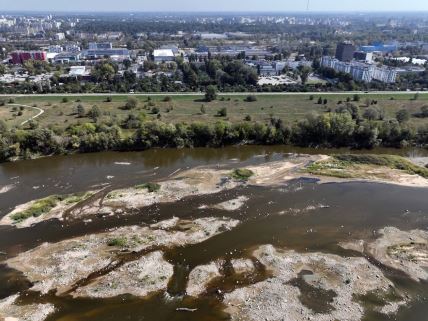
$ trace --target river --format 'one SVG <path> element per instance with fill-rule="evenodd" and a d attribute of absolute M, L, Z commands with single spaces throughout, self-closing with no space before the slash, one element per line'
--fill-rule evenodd
<path fill-rule="evenodd" d="M 224 306 L 215 294 L 196 299 L 184 296 L 187 273 L 197 266 L 221 258 L 229 259 L 242 256 L 257 245 L 268 244 L 301 252 L 322 252 L 342 255 L 346 252 L 338 246 L 338 242 L 371 235 L 373 231 L 390 225 L 403 229 L 428 229 L 428 194 L 426 189 L 382 184 L 357 182 L 318 184 L 310 179 L 298 179 L 281 187 L 269 188 L 249 186 L 215 194 L 188 198 L 172 204 L 163 204 L 149 207 L 133 215 L 96 218 L 92 222 L 70 221 L 47 221 L 30 228 L 20 229 L 0 226 L 0 251 L 4 253 L 0 259 L 5 259 L 37 246 L 44 242 L 55 242 L 76 236 L 104 231 L 108 228 L 155 222 L 175 216 L 194 219 L 203 216 L 225 216 L 241 220 L 242 224 L 230 231 L 218 235 L 204 242 L 167 251 L 165 256 L 174 266 L 174 276 L 169 284 L 167 293 L 159 293 L 144 300 L 127 295 L 109 299 L 76 299 L 66 296 L 56 296 L 52 294 L 42 296 L 29 292 L 24 302 L 49 302 L 55 305 L 57 311 L 46 320 L 89 320 L 93 321 L 122 320 L 184 320 L 213 321 L 228 320 L 229 316 L 223 312 Z M 20 204 L 54 194 L 67 194 L 91 189 L 108 184 L 109 188 L 120 188 L 168 177 L 180 170 L 202 165 L 226 164 L 230 168 L 240 167 L 282 159 L 286 153 L 345 153 L 349 150 L 319 150 L 292 148 L 280 146 L 244 146 L 219 149 L 157 149 L 136 153 L 114 153 L 82 154 L 0 164 L 0 188 L 8 185 L 10 190 L 0 194 L 0 218 Z M 424 321 L 428 312 L 428 283 L 417 283 L 390 269 L 384 269 L 384 273 L 403 291 L 414 294 L 415 300 L 399 311 L 396 321 Z M 0 264 L 0 299 L 29 288 L 30 284 L 20 273 Z M 248 196 L 249 200 L 245 207 L 233 212 L 216 209 L 201 209 L 201 205 L 215 204 L 240 195 Z M 415 149 L 377 149 L 369 153 L 392 153 L 412 157 L 428 157 L 428 151 Z M 301 287 L 302 293 L 312 298 L 307 304 L 314 309 L 316 305 L 323 305 L 323 296 Z M 363 319 L 367 321 L 382 321 L 391 319 L 376 312 L 369 312 Z M 286 209 L 300 213 L 308 208 L 315 209 L 303 215 L 277 215 Z M 217 288 L 229 290 L 235 285 L 227 280 L 222 284 L 216 284 Z M 193 312 L 176 311 L 182 307 L 198 309 Z"/>

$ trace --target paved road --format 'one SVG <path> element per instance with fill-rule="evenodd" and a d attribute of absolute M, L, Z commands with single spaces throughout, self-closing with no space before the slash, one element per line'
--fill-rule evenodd
<path fill-rule="evenodd" d="M 18 104 L 9 104 L 7 105 L 14 106 L 28 108 L 33 109 L 38 111 L 38 114 L 34 116 L 29 118 L 29 119 L 25 121 L 20 124 L 21 126 L 24 125 L 30 121 L 35 119 L 42 115 L 45 111 L 43 109 L 36 107 L 26 105 Z"/>
<path fill-rule="evenodd" d="M 221 96 L 243 96 L 247 95 L 268 96 L 302 96 L 315 95 L 351 95 L 355 94 L 366 95 L 410 95 L 418 93 L 422 94 L 426 92 L 410 91 L 373 91 L 369 92 L 359 91 L 350 91 L 348 92 L 271 92 L 265 92 L 261 93 L 247 92 L 218 93 Z M 167 92 L 163 93 L 98 93 L 58 94 L 17 94 L 13 95 L 1 94 L 0 96 L 9 97 L 84 97 L 96 97 L 103 96 L 101 97 L 112 96 L 202 96 L 206 94 L 202 92 L 176 92 L 172 93 Z"/>

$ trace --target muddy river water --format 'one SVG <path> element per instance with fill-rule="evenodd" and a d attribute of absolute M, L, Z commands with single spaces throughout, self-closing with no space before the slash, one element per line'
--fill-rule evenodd
<path fill-rule="evenodd" d="M 214 194 L 188 197 L 177 202 L 153 205 L 126 216 L 97 217 L 90 221 L 73 220 L 67 221 L 50 220 L 22 230 L 7 226 L 0 227 L 0 300 L 20 292 L 22 303 L 52 303 L 56 310 L 46 320 L 72 321 L 146 320 L 167 321 L 217 321 L 230 319 L 222 300 L 222 295 L 240 286 L 269 278 L 269 271 L 257 267 L 250 280 L 225 272 L 225 277 L 211 282 L 205 294 L 197 298 L 185 295 L 187 279 L 192 268 L 221 259 L 227 262 L 235 258 L 248 257 L 257 246 L 268 244 L 301 253 L 319 252 L 358 257 L 357 253 L 339 247 L 338 243 L 356 239 L 370 239 L 374 231 L 390 226 L 405 230 L 418 229 L 428 231 L 428 189 L 376 183 L 354 182 L 319 184 L 314 180 L 301 178 L 273 187 L 243 186 Z M 9 268 L 1 262 L 47 242 L 56 242 L 78 236 L 105 231 L 110 228 L 158 222 L 172 217 L 195 219 L 203 217 L 227 217 L 242 221 L 238 226 L 199 243 L 166 250 L 165 259 L 174 266 L 174 273 L 166 290 L 141 299 L 127 294 L 107 299 L 75 298 L 67 295 L 57 296 L 52 293 L 42 295 L 28 290 L 32 284 L 19 272 Z M 6 187 L 0 195 L 0 218 L 8 213 L 17 205 L 54 194 L 66 194 L 90 190 L 103 185 L 112 190 L 169 177 L 178 171 L 198 166 L 222 164 L 231 169 L 283 159 L 291 152 L 319 154 L 346 152 L 338 150 L 331 151 L 299 149 L 283 147 L 256 147 L 246 146 L 219 149 L 169 150 L 154 150 L 138 153 L 105 153 L 46 158 L 0 165 L 0 188 Z M 397 271 L 373 261 L 401 292 L 410 294 L 413 299 L 400 309 L 397 315 L 389 316 L 381 314 L 374 308 L 377 299 L 367 296 L 362 299 L 365 310 L 363 321 L 397 320 L 402 321 L 426 321 L 428 313 L 428 282 L 417 282 Z M 334 293 L 309 286 L 301 277 L 310 272 L 304 271 L 291 283 L 300 289 L 302 304 L 318 313 L 329 309 Z M 209 206 L 245 195 L 249 199 L 239 210 L 229 211 Z M 428 150 L 376 150 L 377 153 L 393 153 L 413 157 L 428 157 Z"/>

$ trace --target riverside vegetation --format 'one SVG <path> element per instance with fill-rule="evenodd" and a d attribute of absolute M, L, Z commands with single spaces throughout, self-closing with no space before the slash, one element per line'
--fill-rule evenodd
<path fill-rule="evenodd" d="M 267 121 L 230 121 L 223 116 L 214 122 L 193 121 L 189 122 L 167 123 L 154 117 L 149 119 L 142 113 L 140 118 L 131 113 L 124 121 L 115 116 L 109 119 L 93 116 L 92 120 L 71 124 L 66 127 L 51 124 L 42 128 L 34 121 L 30 121 L 27 128 L 9 126 L 6 122 L 0 120 L 0 162 L 5 161 L 79 152 L 121 151 L 144 150 L 156 147 L 217 147 L 240 144 L 262 144 L 267 145 L 280 144 L 310 147 L 329 147 L 372 148 L 378 146 L 392 147 L 417 146 L 424 147 L 428 146 L 428 125 L 423 122 L 416 125 L 412 122 L 401 120 L 401 116 L 396 119 L 389 119 L 377 113 L 369 113 L 367 108 L 363 114 L 355 104 L 347 103 L 341 107 L 321 114 L 311 113 L 291 123 L 285 121 L 281 118 L 271 115 Z M 127 105 L 139 104 L 133 99 L 129 99 Z M 92 116 L 97 110 L 89 112 Z"/>

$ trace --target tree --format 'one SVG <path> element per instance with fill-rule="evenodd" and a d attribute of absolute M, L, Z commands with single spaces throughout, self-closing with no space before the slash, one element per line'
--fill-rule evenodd
<path fill-rule="evenodd" d="M 0 64 L 0 75 L 4 75 L 6 72 L 6 67 L 2 64 Z"/>
<path fill-rule="evenodd" d="M 404 109 L 400 109 L 396 114 L 396 118 L 399 123 L 403 123 L 409 121 L 411 116 L 408 110 Z"/>
<path fill-rule="evenodd" d="M 322 97 L 319 97 L 318 102 L 319 106 L 320 105 L 324 102 L 323 101 Z"/>
<path fill-rule="evenodd" d="M 76 107 L 76 112 L 78 117 L 81 118 L 85 117 L 86 116 L 86 112 L 84 106 L 80 104 Z"/>
<path fill-rule="evenodd" d="M 89 112 L 88 115 L 94 122 L 97 122 L 98 118 L 101 116 L 101 112 L 98 106 L 94 105 Z"/>
<path fill-rule="evenodd" d="M 129 59 L 125 59 L 123 62 L 124 67 L 126 68 L 124 69 L 129 69 L 131 67 L 132 63 Z"/>
<path fill-rule="evenodd" d="M 378 108 L 374 107 L 368 107 L 364 112 L 363 117 L 367 119 L 368 120 L 379 120 L 383 119 L 384 115 L 383 111 Z"/>
<path fill-rule="evenodd" d="M 208 102 L 212 102 L 210 101 L 216 100 L 217 96 L 217 90 L 215 86 L 214 86 L 211 85 L 206 88 L 205 96 L 205 100 Z"/>
<path fill-rule="evenodd" d="M 298 67 L 299 74 L 301 79 L 301 81 L 303 85 L 306 84 L 307 81 L 312 70 L 311 68 L 307 66 L 302 66 L 302 65 Z"/>
<path fill-rule="evenodd" d="M 129 97 L 126 102 L 125 107 L 125 109 L 130 110 L 134 109 L 136 108 L 138 104 L 138 100 L 137 99 L 133 97 Z"/>
<path fill-rule="evenodd" d="M 201 114 L 206 114 L 206 109 L 204 105 L 201 105 L 201 106 L 200 110 Z"/>
<path fill-rule="evenodd" d="M 360 96 L 358 94 L 354 94 L 353 99 L 355 102 L 359 102 L 360 100 Z"/>

